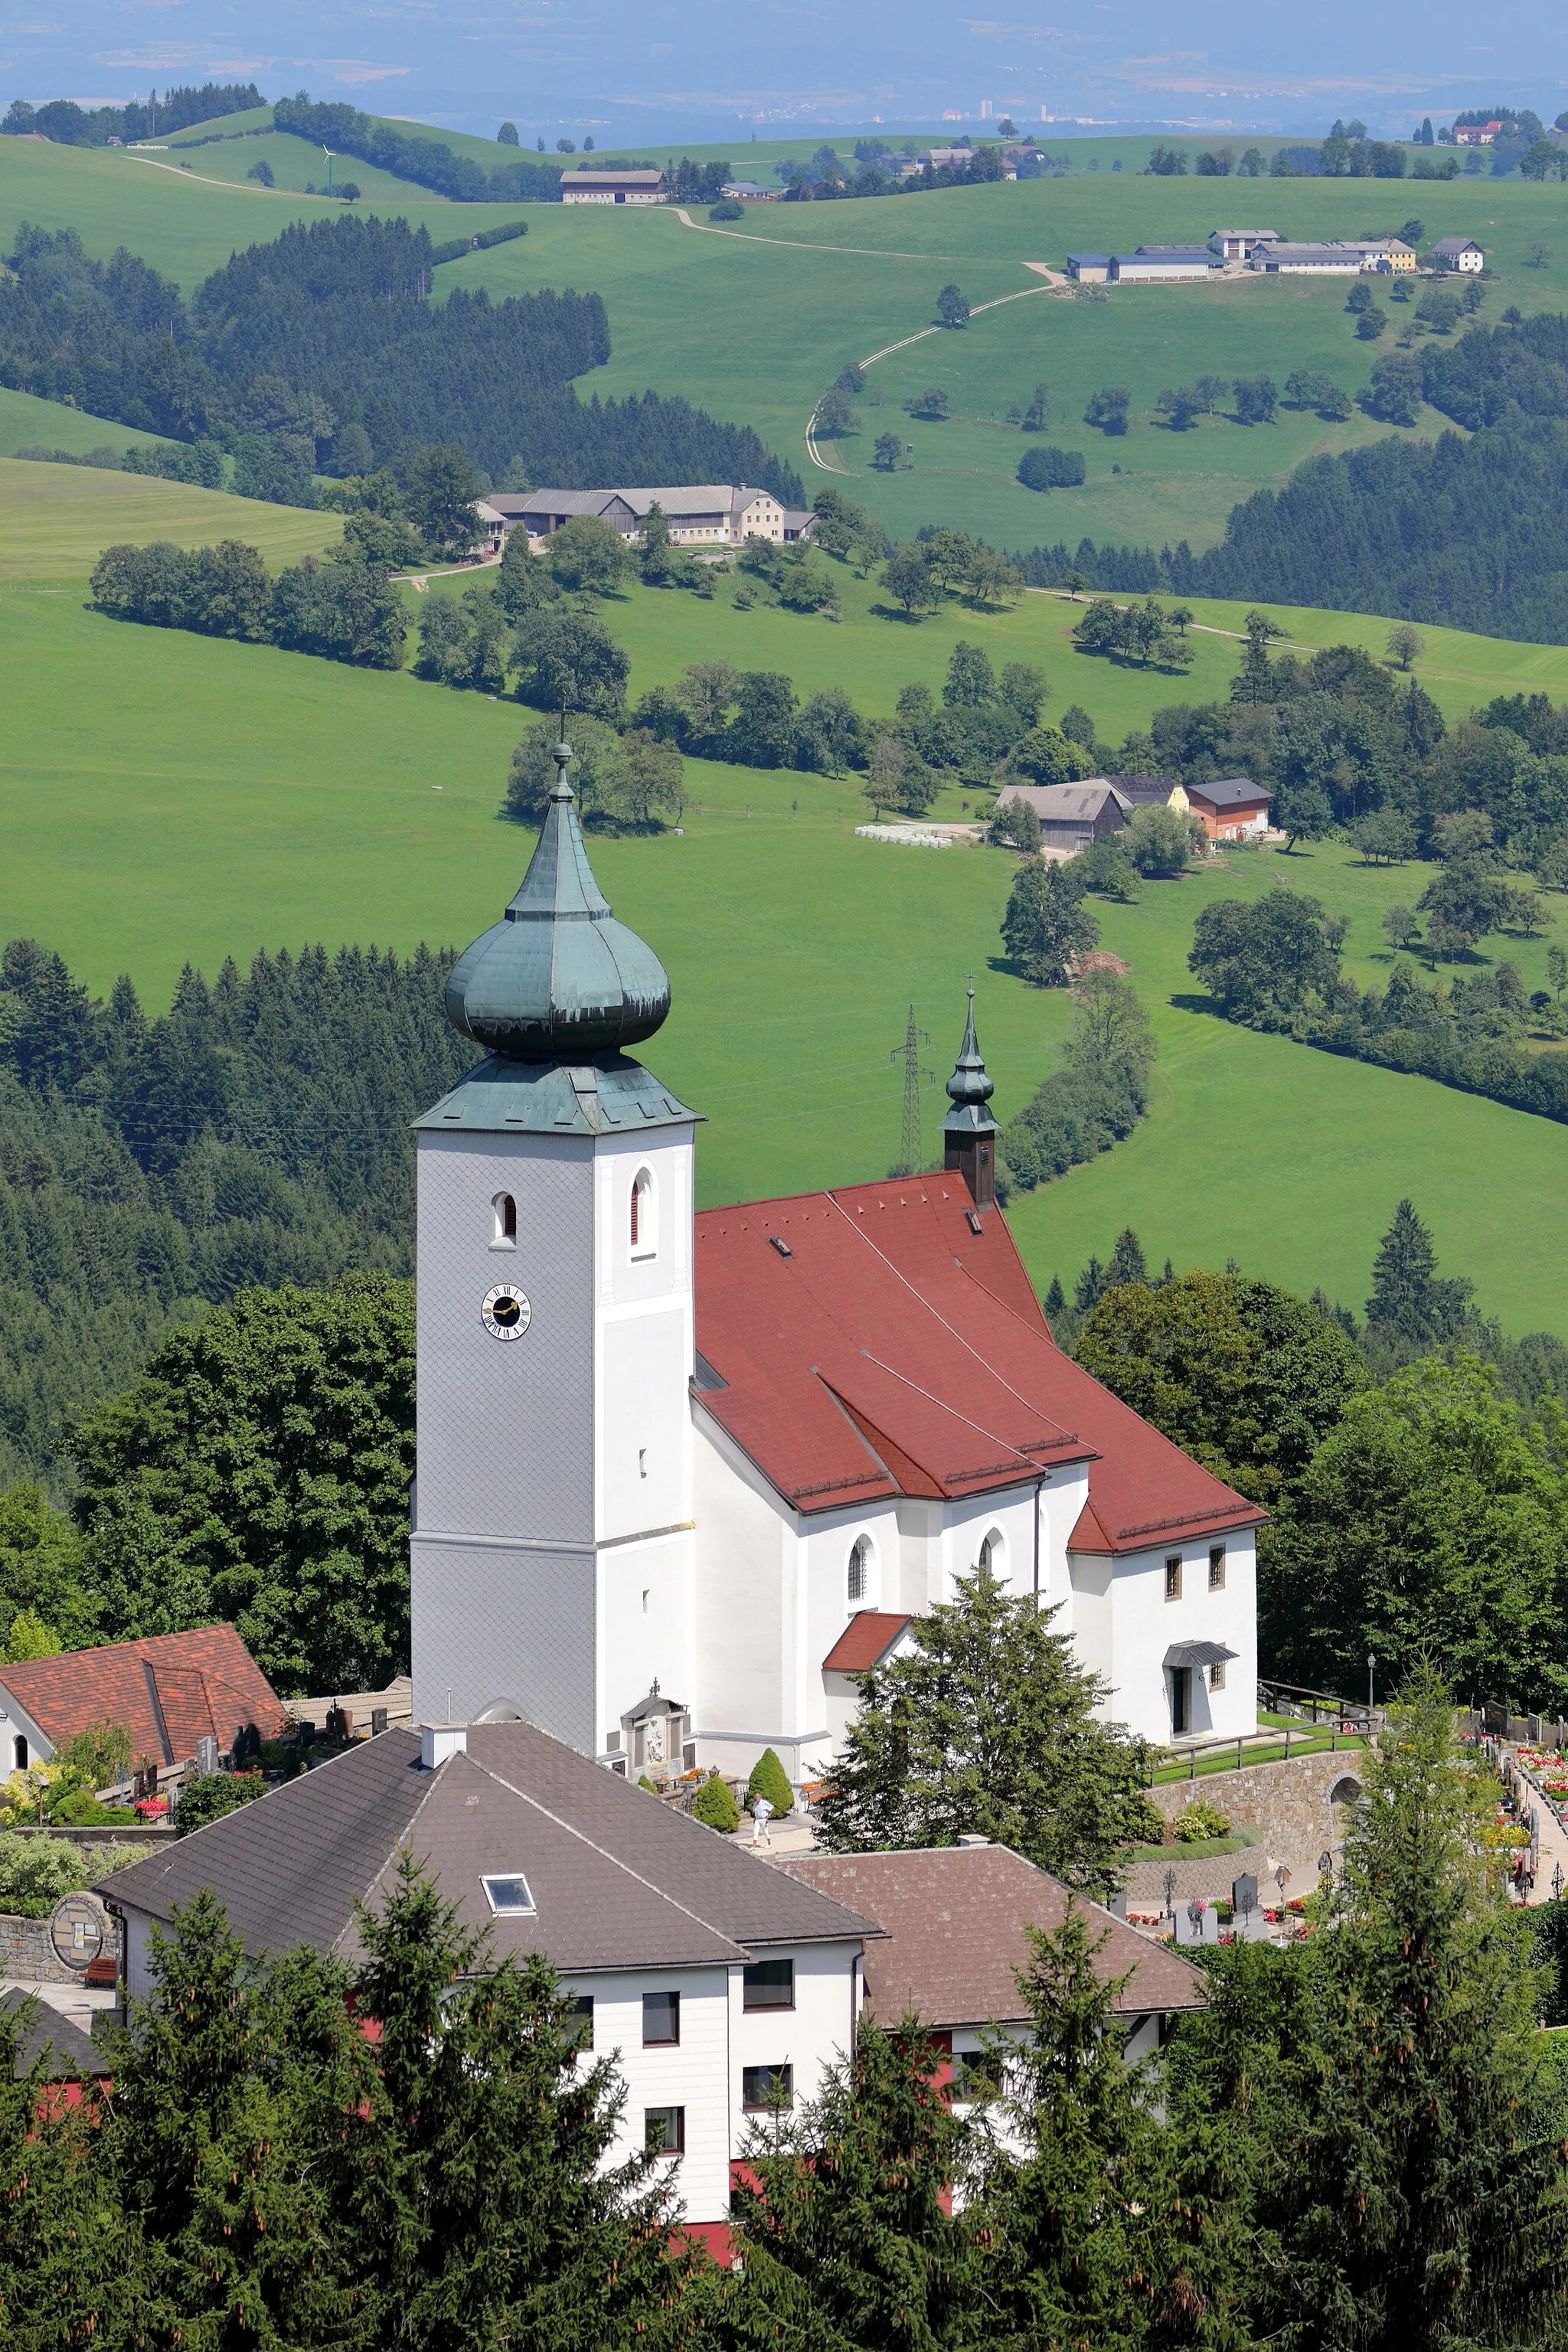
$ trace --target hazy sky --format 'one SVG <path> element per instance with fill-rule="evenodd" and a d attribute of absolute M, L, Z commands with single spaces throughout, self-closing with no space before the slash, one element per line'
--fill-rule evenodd
<path fill-rule="evenodd" d="M 1422 116 L 1493 101 L 1533 105 L 1548 121 L 1568 106 L 1568 17 L 1560 7 L 1506 0 L 1481 10 L 1463 0 L 1395 0 L 1381 8 L 1335 0 L 1216 0 L 1181 10 L 1149 0 L 1089 0 L 995 18 L 963 12 L 961 0 L 76 0 L 53 6 L 0 0 L 0 96 L 106 102 L 184 79 L 254 78 L 268 97 L 298 89 L 486 133 L 505 114 L 525 130 L 595 131 L 597 136 L 730 135 L 733 128 L 804 120 L 929 121 L 949 110 L 977 117 L 983 100 L 1037 121 L 1041 115 L 1298 130 L 1321 130 L 1335 113 L 1361 113 L 1374 131 L 1405 131 Z"/>

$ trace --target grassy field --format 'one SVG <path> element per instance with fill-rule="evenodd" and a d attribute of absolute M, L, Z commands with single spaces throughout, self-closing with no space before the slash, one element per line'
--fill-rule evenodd
<path fill-rule="evenodd" d="M 237 537 L 261 549 L 274 567 L 323 549 L 342 538 L 342 517 L 234 498 L 224 493 L 109 470 L 0 458 L 0 578 L 8 581 L 85 581 L 103 547 L 118 541 L 145 542 L 162 538 L 188 548 Z"/>
<path fill-rule="evenodd" d="M 1156 419 L 1159 390 L 1211 370 L 1227 376 L 1321 368 L 1352 394 L 1366 382 L 1377 348 L 1358 342 L 1343 307 L 1346 286 L 1275 278 L 1182 288 L 1123 288 L 1095 303 L 1052 292 L 1030 263 L 1058 267 L 1066 251 L 1206 236 L 1224 214 L 1259 209 L 1286 234 L 1349 237 L 1420 217 L 1429 239 L 1452 233 L 1479 237 L 1501 278 L 1483 312 L 1562 307 L 1568 299 L 1568 190 L 1488 178 L 1441 183 L 1151 181 L 1137 172 L 1147 141 L 1093 146 L 1068 177 L 860 203 L 766 206 L 723 229 L 684 226 L 674 212 L 528 206 L 529 236 L 444 268 L 438 287 L 484 286 L 497 295 L 563 284 L 599 290 L 608 305 L 614 352 L 593 390 L 678 393 L 756 430 L 816 483 L 837 475 L 899 535 L 930 520 L 958 523 L 1011 548 L 1082 537 L 1208 545 L 1219 536 L 1231 506 L 1318 451 L 1351 446 L 1385 430 L 1359 416 L 1342 427 L 1282 411 L 1275 426 L 1249 429 L 1218 416 L 1176 435 Z M 320 217 L 325 201 L 296 193 L 321 163 L 305 142 L 272 135 L 221 142 L 174 158 L 0 142 L 0 236 L 23 217 L 78 228 L 94 254 L 125 242 L 189 288 L 237 247 L 276 234 L 289 219 Z M 1039 495 L 1017 486 L 1015 468 L 1028 442 L 1005 417 L 1042 380 L 1052 387 L 1050 437 L 1085 453 L 1089 473 L 1081 489 Z M 870 369 L 861 433 L 824 448 L 826 475 L 809 464 L 804 433 L 817 396 L 841 366 L 920 335 Z M 374 209 L 396 210 L 444 238 L 501 218 L 497 207 L 454 205 L 342 158 Z M 1087 394 L 1109 383 L 1131 393 L 1131 430 L 1111 442 L 1081 425 Z M 982 311 L 963 331 L 929 333 L 937 289 L 953 278 Z M 888 478 L 869 468 L 870 442 L 891 423 L 914 448 L 912 467 Z M 899 404 L 931 383 L 948 391 L 954 413 L 944 425 L 912 424 Z M 815 146 L 799 140 L 745 144 L 736 166 L 766 178 L 774 153 Z M 277 145 L 279 188 L 265 192 L 243 178 L 250 161 Z M 492 163 L 510 152 L 453 133 L 452 145 Z M 1551 248 L 1542 268 L 1527 266 L 1536 241 Z"/>
<path fill-rule="evenodd" d="M 8 457 L 20 448 L 40 446 L 80 455 L 107 445 L 121 452 L 132 446 L 166 446 L 163 436 L 100 419 L 61 403 L 40 399 L 21 392 L 0 386 L 0 456 Z"/>
<path fill-rule="evenodd" d="M 118 625 L 84 609 L 81 586 L 58 577 L 49 593 L 0 593 L 8 723 L 0 754 L 0 936 L 33 934 L 58 947 L 97 990 L 127 969 L 156 1006 L 187 959 L 200 966 L 301 940 L 463 943 L 495 916 L 525 864 L 530 840 L 497 817 L 510 749 L 531 716 L 509 704 L 283 653 Z M 652 1060 L 704 1113 L 700 1194 L 710 1202 L 878 1175 L 897 1156 L 900 1097 L 896 1049 L 912 1000 L 940 1081 L 956 1047 L 965 972 L 976 972 L 981 1034 L 1005 1118 L 1048 1068 L 1069 1015 L 1064 997 L 1028 991 L 1002 966 L 997 925 L 1015 867 L 1002 852 L 910 852 L 856 839 L 864 804 L 846 782 L 691 763 L 685 836 L 597 843 L 594 859 L 617 910 L 653 940 L 673 974 L 676 1007 Z M 1382 907 L 1418 894 L 1425 873 L 1364 869 L 1342 847 L 1246 855 L 1102 915 L 1106 943 L 1130 960 L 1155 1024 L 1162 1055 L 1152 1118 L 1119 1150 L 1020 1202 L 1014 1224 L 1041 1286 L 1133 1223 L 1156 1258 L 1244 1266 L 1357 1300 L 1364 1297 L 1373 1246 L 1399 1195 L 1414 1193 L 1450 1269 L 1473 1276 L 1483 1305 L 1512 1328 L 1568 1328 L 1568 1234 L 1546 1210 L 1568 1181 L 1568 1129 L 1436 1087 L 1227 1027 L 1193 1006 L 1184 961 L 1194 916 L 1207 897 L 1294 881 L 1348 915 L 1353 969 L 1377 972 Z M 14 579 L 48 559 L 63 524 L 6 500 L 11 476 L 100 485 L 115 478 L 19 466 L 0 468 L 0 571 Z M 842 648 L 851 632 L 769 614 L 732 615 L 671 596 L 650 607 L 650 626 L 677 604 L 699 618 L 686 653 L 712 650 L 724 618 Z M 211 534 L 214 497 L 135 481 L 132 495 L 160 499 L 156 529 L 194 541 Z M 1457 670 L 1489 656 L 1540 662 L 1542 651 L 1456 638 L 1444 651 Z M 902 659 L 942 664 L 940 633 L 887 626 Z M 247 504 L 247 522 L 319 534 L 326 520 Z M 1500 943 L 1537 985 L 1548 942 Z M 1127 693 L 1151 683 L 1083 662 Z M 942 1108 L 940 1083 L 926 1094 L 928 1142 Z M 1055 615 L 1050 599 L 1029 598 L 1023 613 Z"/>

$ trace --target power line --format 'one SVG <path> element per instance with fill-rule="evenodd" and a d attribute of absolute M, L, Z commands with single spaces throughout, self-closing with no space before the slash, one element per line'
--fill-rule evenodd
<path fill-rule="evenodd" d="M 917 1027 L 914 1003 L 909 1003 L 907 1033 L 902 1045 L 890 1050 L 889 1061 L 904 1063 L 900 1171 L 910 1175 L 920 1169 L 922 1160 L 921 1089 L 922 1083 L 934 1083 L 935 1072 L 922 1067 L 920 1059 L 920 1045 L 931 1044 L 929 1034 Z"/>

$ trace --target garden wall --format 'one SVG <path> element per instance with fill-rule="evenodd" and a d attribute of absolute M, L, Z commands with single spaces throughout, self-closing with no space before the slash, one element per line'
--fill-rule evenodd
<path fill-rule="evenodd" d="M 1305 1871 L 1314 1874 L 1319 1855 L 1342 1839 L 1342 1825 L 1336 1822 L 1332 1795 L 1343 1787 L 1345 1800 L 1353 1802 L 1361 1796 L 1364 1766 L 1362 1751 L 1341 1749 L 1199 1776 L 1196 1780 L 1161 1783 L 1147 1793 L 1166 1820 L 1173 1820 L 1194 1796 L 1215 1806 L 1240 1829 L 1255 1828 L 1275 1860 L 1287 1862 L 1294 1875 Z M 1172 1848 L 1172 1860 L 1180 1860 L 1181 1848 Z"/>

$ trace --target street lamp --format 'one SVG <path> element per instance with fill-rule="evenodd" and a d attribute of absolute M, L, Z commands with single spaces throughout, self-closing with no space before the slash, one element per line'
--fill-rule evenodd
<path fill-rule="evenodd" d="M 1367 1662 L 1369 1680 L 1368 1684 L 1369 1695 L 1368 1701 L 1369 1717 L 1373 1706 L 1375 1655 L 1369 1654 Z"/>

